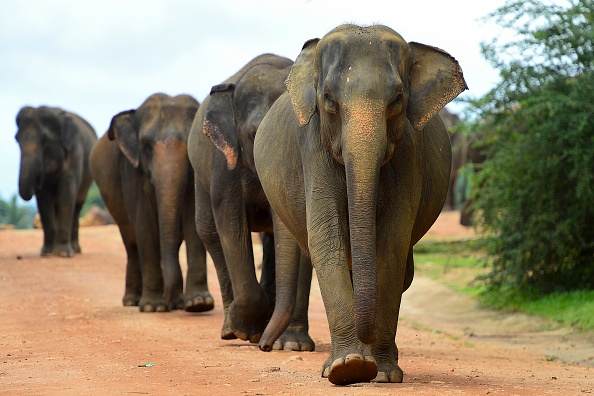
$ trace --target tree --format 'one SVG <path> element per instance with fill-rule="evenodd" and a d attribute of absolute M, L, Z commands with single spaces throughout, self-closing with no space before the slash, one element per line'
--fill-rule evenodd
<path fill-rule="evenodd" d="M 538 0 L 512 0 L 485 18 L 492 20 L 513 32 L 512 40 L 497 38 L 482 46 L 483 54 L 500 72 L 500 82 L 487 95 L 473 102 L 481 121 L 476 125 L 487 138 L 488 157 L 476 179 L 480 186 L 475 205 L 477 220 L 485 232 L 485 248 L 492 271 L 486 278 L 491 289 L 517 289 L 523 294 L 594 288 L 594 162 L 594 2 L 590 0 L 570 0 L 563 3 Z"/>
<path fill-rule="evenodd" d="M 19 206 L 17 200 L 16 194 L 15 193 L 9 201 L 4 201 L 0 196 L 0 224 L 12 224 L 18 229 L 27 229 L 32 227 L 32 221 L 36 212 L 35 208 L 28 206 Z"/>

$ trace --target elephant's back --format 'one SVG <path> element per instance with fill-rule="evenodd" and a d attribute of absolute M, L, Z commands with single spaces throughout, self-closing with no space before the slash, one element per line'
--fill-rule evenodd
<path fill-rule="evenodd" d="M 109 186 L 105 185 L 110 181 L 115 179 L 115 175 L 119 174 L 117 169 L 119 161 L 118 157 L 121 156 L 121 152 L 118 147 L 115 141 L 110 141 L 106 132 L 93 146 L 89 155 L 89 161 L 90 173 L 101 189 L 109 189 Z"/>
<path fill-rule="evenodd" d="M 249 62 L 234 74 L 224 81 L 226 83 L 231 83 L 235 84 L 250 70 L 257 66 L 262 65 L 267 65 L 279 69 L 283 69 L 288 68 L 293 65 L 293 61 L 291 59 L 273 54 L 266 53 L 268 54 L 263 54 L 256 57 Z"/>
<path fill-rule="evenodd" d="M 87 120 L 78 115 L 74 113 L 67 113 L 74 121 L 77 126 L 78 130 L 84 138 L 84 139 L 92 144 L 97 141 L 97 135 L 95 130 Z"/>

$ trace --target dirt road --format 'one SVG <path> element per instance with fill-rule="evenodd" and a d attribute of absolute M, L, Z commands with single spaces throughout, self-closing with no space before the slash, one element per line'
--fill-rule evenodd
<path fill-rule="evenodd" d="M 125 254 L 116 226 L 81 228 L 83 254 L 71 259 L 39 257 L 42 230 L 0 231 L 0 395 L 123 395 L 128 394 L 179 395 L 209 394 L 214 395 L 379 395 L 412 393 L 418 395 L 577 395 L 594 393 L 594 340 L 591 334 L 575 334 L 566 329 L 544 332 L 533 332 L 543 324 L 530 318 L 477 310 L 474 302 L 426 278 L 415 278 L 412 289 L 405 294 L 397 337 L 400 353 L 400 364 L 405 373 L 403 384 L 359 384 L 346 387 L 334 386 L 320 376 L 320 369 L 329 352 L 329 334 L 323 306 L 316 283 L 312 287 L 310 310 L 310 333 L 316 344 L 316 353 L 279 352 L 263 353 L 254 345 L 240 341 L 224 341 L 219 339 L 223 313 L 215 272 L 211 265 L 209 282 L 216 306 L 214 311 L 202 314 L 180 312 L 149 314 L 121 306 L 124 282 Z M 472 231 L 458 228 L 453 216 L 442 216 L 429 235 L 435 237 L 451 236 Z"/>

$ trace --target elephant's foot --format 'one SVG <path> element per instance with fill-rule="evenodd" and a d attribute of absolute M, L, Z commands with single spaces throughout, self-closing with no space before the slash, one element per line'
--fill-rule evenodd
<path fill-rule="evenodd" d="M 214 308 L 214 300 L 212 296 L 207 289 L 202 291 L 198 291 L 190 295 L 186 295 L 185 300 L 185 311 L 190 312 L 203 312 L 211 310 Z"/>
<path fill-rule="evenodd" d="M 140 312 L 168 312 L 169 308 L 164 299 L 162 295 L 149 295 L 143 294 L 138 304 Z"/>
<path fill-rule="evenodd" d="M 237 339 L 237 337 L 233 331 L 229 323 L 228 316 L 228 308 L 226 308 L 224 317 L 225 315 L 223 326 L 221 332 L 221 339 L 226 340 L 230 340 Z"/>
<path fill-rule="evenodd" d="M 306 351 L 315 351 L 315 344 L 303 326 L 289 326 L 278 339 L 274 342 L 272 349 L 275 350 Z"/>
<path fill-rule="evenodd" d="M 44 244 L 41 250 L 41 253 L 40 253 L 42 257 L 51 256 L 53 253 L 53 247 L 49 245 L 46 245 Z"/>
<path fill-rule="evenodd" d="M 123 307 L 124 306 L 138 306 L 140 301 L 140 295 L 136 293 L 130 293 L 126 292 L 122 300 Z"/>
<path fill-rule="evenodd" d="M 396 367 L 391 369 L 384 370 L 380 369 L 377 374 L 377 376 L 371 382 L 386 383 L 401 383 L 403 380 L 403 372 L 397 364 Z"/>
<path fill-rule="evenodd" d="M 74 252 L 70 245 L 51 246 L 43 245 L 41 252 L 41 256 L 44 257 L 52 256 L 67 257 L 74 257 Z"/>
<path fill-rule="evenodd" d="M 74 242 L 71 242 L 72 249 L 76 255 L 82 253 L 81 247 L 80 246 L 78 242 L 79 241 L 73 241 Z"/>
<path fill-rule="evenodd" d="M 235 335 L 239 339 L 253 343 L 258 343 L 263 333 L 267 323 L 271 315 L 264 292 L 257 298 L 253 298 L 248 302 L 242 302 L 236 299 L 229 305 L 229 325 L 233 330 Z"/>
<path fill-rule="evenodd" d="M 372 351 L 378 366 L 378 373 L 372 382 L 389 383 L 402 383 L 404 374 L 398 363 L 398 348 L 394 342 L 389 348 L 379 348 L 376 346 Z M 394 340 L 395 334 L 393 334 L 389 337 Z"/>
<path fill-rule="evenodd" d="M 181 310 L 185 309 L 186 305 L 185 299 L 183 294 L 184 293 L 180 292 L 175 294 L 173 299 L 172 300 L 168 305 L 168 310 L 172 311 L 175 310 Z"/>
<path fill-rule="evenodd" d="M 378 368 L 375 360 L 371 355 L 365 356 L 359 353 L 350 353 L 326 363 L 322 372 L 322 377 L 328 378 L 330 382 L 336 385 L 346 385 L 355 383 L 368 382 L 376 378 L 378 372 Z"/>

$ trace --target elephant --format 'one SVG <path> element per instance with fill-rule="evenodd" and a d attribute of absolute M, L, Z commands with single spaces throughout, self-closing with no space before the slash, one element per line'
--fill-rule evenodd
<path fill-rule="evenodd" d="M 441 212 L 447 195 L 451 158 L 448 131 L 437 114 L 438 110 L 467 88 L 460 66 L 452 56 L 437 48 L 414 42 L 407 43 L 397 32 L 383 25 L 364 27 L 347 24 L 336 27 L 320 39 L 307 40 L 286 79 L 287 91 L 276 101 L 262 121 L 255 139 L 254 156 L 257 172 L 273 213 L 277 271 L 285 275 L 283 279 L 277 278 L 277 295 L 274 313 L 260 340 L 260 349 L 267 351 L 287 323 L 295 298 L 295 279 L 300 271 L 288 258 L 300 251 L 307 252 L 317 275 L 331 333 L 331 352 L 322 369 L 322 376 L 339 385 L 361 382 L 402 382 L 404 373 L 398 365 L 398 351 L 395 340 L 401 296 L 412 282 L 414 270 L 413 247 L 428 230 Z"/>
<path fill-rule="evenodd" d="M 467 163 L 470 164 L 472 174 L 475 175 L 481 170 L 483 164 L 487 159 L 488 146 L 482 141 L 484 137 L 481 132 L 470 137 L 467 146 Z M 468 227 L 474 225 L 474 216 L 475 214 L 473 206 L 475 199 L 476 191 L 472 191 L 470 196 L 465 201 L 460 214 L 460 224 Z M 480 185 L 475 184 L 472 186 L 480 191 Z"/>
<path fill-rule="evenodd" d="M 260 122 L 272 104 L 286 89 L 283 83 L 293 62 L 286 58 L 271 54 L 263 54 L 253 59 L 237 72 L 222 83 L 213 87 L 209 95 L 203 102 L 193 122 L 188 143 L 188 153 L 195 175 L 196 228 L 214 262 L 220 284 L 225 314 L 221 335 L 222 339 L 240 339 L 245 341 L 258 342 L 272 312 L 275 296 L 275 276 L 283 276 L 274 272 L 274 249 L 272 221 L 268 202 L 260 185 L 253 160 L 253 142 Z M 315 345 L 308 333 L 307 311 L 312 272 L 310 260 L 304 259 L 300 265 L 303 269 L 299 289 L 301 293 L 291 324 L 275 345 L 275 349 L 313 350 Z M 264 233 L 263 243 L 264 255 L 260 284 L 256 278 L 251 232 Z"/>
<path fill-rule="evenodd" d="M 456 132 L 452 132 L 451 128 L 455 126 L 459 121 L 458 116 L 449 112 L 446 108 L 442 108 L 438 113 L 439 115 L 450 132 L 450 143 L 452 151 L 452 159 L 450 176 L 448 192 L 445 205 L 443 210 L 448 211 L 452 211 L 457 209 L 459 205 L 464 199 L 464 197 L 460 195 L 457 188 L 459 179 L 458 178 L 461 168 L 466 164 L 467 158 L 467 140 L 463 133 Z"/>
<path fill-rule="evenodd" d="M 41 256 L 57 255 L 63 257 L 72 257 L 76 253 L 82 253 L 79 241 L 79 216 L 88 191 L 92 183 L 92 178 L 89 168 L 89 153 L 97 138 L 95 131 L 87 121 L 75 114 L 56 107 L 41 106 L 37 108 L 24 106 L 18 113 L 16 119 L 18 130 L 15 137 L 20 147 L 21 152 L 19 182 L 19 195 L 27 202 L 35 194 L 44 234 L 44 239 Z"/>
<path fill-rule="evenodd" d="M 127 260 L 123 306 L 138 306 L 141 312 L 161 312 L 178 309 L 194 312 L 208 311 L 214 308 L 214 301 L 208 290 L 206 268 L 206 250 L 198 236 L 194 223 L 194 201 L 193 180 L 187 152 L 187 140 L 192 120 L 199 106 L 199 102 L 189 95 L 170 96 L 162 93 L 150 95 L 137 109 L 120 112 L 112 118 L 108 131 L 98 141 L 92 151 L 90 158 L 91 170 L 106 206 L 118 226 L 127 254 Z M 179 258 L 180 245 L 185 238 L 188 264 L 185 296 Z"/>

